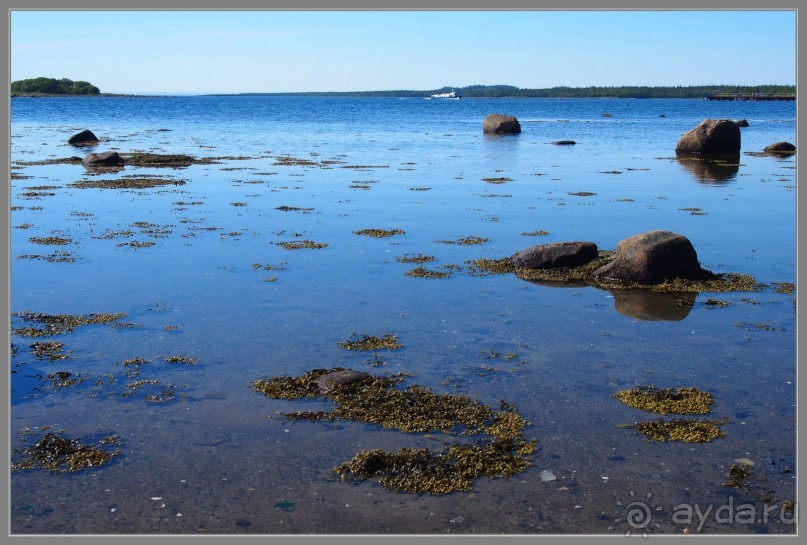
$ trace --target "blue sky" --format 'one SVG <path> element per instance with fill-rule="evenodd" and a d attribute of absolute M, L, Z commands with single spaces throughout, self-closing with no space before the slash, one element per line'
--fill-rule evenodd
<path fill-rule="evenodd" d="M 42 76 L 89 81 L 108 93 L 212 93 L 427 89 L 478 84 L 509 84 L 517 87 L 736 84 L 796 84 L 796 11 L 300 11 L 13 11 L 11 15 L 11 81 Z"/>

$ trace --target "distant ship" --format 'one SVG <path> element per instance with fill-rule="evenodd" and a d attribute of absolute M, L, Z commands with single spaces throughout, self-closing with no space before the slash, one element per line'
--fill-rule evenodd
<path fill-rule="evenodd" d="M 461 96 L 453 90 L 450 92 L 430 95 L 429 99 L 450 99 L 457 100 L 461 99 Z"/>

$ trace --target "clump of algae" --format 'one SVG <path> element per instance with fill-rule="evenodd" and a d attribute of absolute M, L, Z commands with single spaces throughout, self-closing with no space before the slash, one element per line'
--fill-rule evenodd
<path fill-rule="evenodd" d="M 407 254 L 403 256 L 396 257 L 396 261 L 400 263 L 404 263 L 408 264 L 415 263 L 420 264 L 437 260 L 434 256 L 429 256 L 422 254 Z"/>
<path fill-rule="evenodd" d="M 711 409 L 713 398 L 712 394 L 695 388 L 672 388 L 658 389 L 652 386 L 639 386 L 635 389 L 623 390 L 615 393 L 612 397 L 621 401 L 631 407 L 661 414 L 707 414 Z"/>
<path fill-rule="evenodd" d="M 631 424 L 620 425 L 620 428 L 633 428 L 650 438 L 664 443 L 667 439 L 671 441 L 680 441 L 694 443 L 704 443 L 725 435 L 718 427 L 724 425 L 727 421 L 725 417 L 721 420 L 687 419 L 674 419 L 667 421 L 660 419 L 656 421 L 638 422 Z"/>
<path fill-rule="evenodd" d="M 421 265 L 413 269 L 412 269 L 403 274 L 404 276 L 424 278 L 447 278 L 454 275 L 449 271 L 438 271 L 427 269 Z"/>
<path fill-rule="evenodd" d="M 385 333 L 381 338 L 365 334 L 361 335 L 354 334 L 353 338 L 337 344 L 343 348 L 353 351 L 361 351 L 387 349 L 393 350 L 403 348 L 403 345 L 397 341 L 395 335 L 390 333 Z"/>
<path fill-rule="evenodd" d="M 395 387 L 404 378 L 401 374 L 391 377 L 375 377 L 363 373 L 355 374 L 355 380 L 333 384 L 324 392 L 319 383 L 324 375 L 346 372 L 342 367 L 330 370 L 318 369 L 297 377 L 281 377 L 253 382 L 257 390 L 272 398 L 291 399 L 322 396 L 336 402 L 334 411 L 310 413 L 297 412 L 285 415 L 297 419 L 319 420 L 340 418 L 375 424 L 405 432 L 439 431 L 463 436 L 488 435 L 488 442 L 481 444 L 455 444 L 440 450 L 403 448 L 397 452 L 367 449 L 336 468 L 344 480 L 350 474 L 363 479 L 376 478 L 384 487 L 403 492 L 441 494 L 471 489 L 473 479 L 482 475 L 493 477 L 514 475 L 530 465 L 527 457 L 535 450 L 535 442 L 526 440 L 521 434 L 528 423 L 510 406 L 505 405 L 498 411 L 464 396 L 433 393 L 430 389 L 415 385 L 403 390 Z"/>
<path fill-rule="evenodd" d="M 400 229 L 393 229 L 389 230 L 369 228 L 370 229 L 365 229 L 354 231 L 354 234 L 359 235 L 368 236 L 376 238 L 384 238 L 405 234 L 405 231 Z"/>
<path fill-rule="evenodd" d="M 308 240 L 300 240 L 297 241 L 280 242 L 276 244 L 282 247 L 287 250 L 308 249 L 321 249 L 326 247 L 329 245 L 326 243 L 318 243 L 314 241 Z"/>
<path fill-rule="evenodd" d="M 24 327 L 12 328 L 12 333 L 26 337 L 40 337 L 72 332 L 75 328 L 91 324 L 107 324 L 119 322 L 120 318 L 125 317 L 125 313 L 112 314 L 104 313 L 95 313 L 84 315 L 50 314 L 37 313 L 26 311 L 12 314 L 26 323 L 42 324 L 43 328 L 31 327 Z"/>
<path fill-rule="evenodd" d="M 82 469 L 101 466 L 121 452 L 117 451 L 108 452 L 104 449 L 83 444 L 80 441 L 52 433 L 47 433 L 32 446 L 16 451 L 17 458 L 12 461 L 11 468 L 15 470 L 45 469 L 55 473 L 78 471 Z M 115 435 L 101 440 L 98 445 L 116 444 L 118 439 Z"/>

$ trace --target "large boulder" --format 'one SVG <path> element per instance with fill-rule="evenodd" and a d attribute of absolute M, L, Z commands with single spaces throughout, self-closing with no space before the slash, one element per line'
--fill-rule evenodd
<path fill-rule="evenodd" d="M 98 144 L 98 139 L 95 134 L 88 130 L 84 130 L 74 135 L 68 139 L 68 144 L 76 146 Z"/>
<path fill-rule="evenodd" d="M 113 151 L 106 151 L 108 152 L 93 153 L 86 155 L 82 161 L 82 165 L 87 168 L 98 167 L 107 167 L 123 165 L 124 161 L 117 152 Z"/>
<path fill-rule="evenodd" d="M 498 114 L 490 114 L 483 120 L 483 132 L 487 133 L 502 134 L 517 134 L 521 132 L 521 128 L 517 118 L 510 116 Z"/>
<path fill-rule="evenodd" d="M 623 240 L 618 243 L 614 259 L 593 272 L 592 277 L 626 283 L 655 284 L 678 278 L 693 280 L 710 278 L 713 274 L 701 268 L 694 247 L 686 237 L 667 231 L 658 230 L 635 235 Z"/>
<path fill-rule="evenodd" d="M 768 146 L 764 148 L 764 152 L 774 154 L 792 154 L 796 152 L 796 146 L 788 142 L 778 142 Z"/>
<path fill-rule="evenodd" d="M 739 126 L 733 121 L 726 119 L 708 119 L 703 121 L 696 127 L 683 135 L 676 146 L 676 153 L 685 154 L 715 155 L 740 154 L 741 138 Z"/>
<path fill-rule="evenodd" d="M 596 244 L 589 242 L 561 242 L 534 246 L 513 254 L 510 259 L 512 264 L 517 267 L 536 269 L 549 269 L 562 267 L 575 268 L 587 264 L 598 257 L 598 250 Z"/>

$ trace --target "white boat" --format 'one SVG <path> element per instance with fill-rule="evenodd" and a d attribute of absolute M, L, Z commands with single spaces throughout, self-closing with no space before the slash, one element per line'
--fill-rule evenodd
<path fill-rule="evenodd" d="M 452 99 L 457 100 L 462 99 L 460 95 L 456 93 L 457 92 L 453 90 L 450 92 L 430 95 L 429 99 Z"/>

